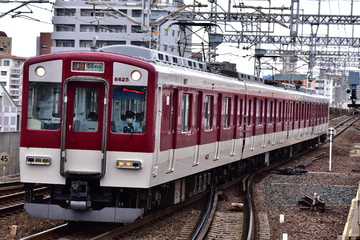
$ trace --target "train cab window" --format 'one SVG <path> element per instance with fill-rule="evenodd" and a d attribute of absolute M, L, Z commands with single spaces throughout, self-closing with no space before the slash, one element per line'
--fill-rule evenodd
<path fill-rule="evenodd" d="M 98 111 L 99 93 L 99 89 L 93 88 L 89 88 L 79 87 L 75 89 L 74 111 L 74 115 L 73 128 L 75 131 L 88 132 L 98 132 Z"/>
<path fill-rule="evenodd" d="M 28 112 L 27 129 L 35 129 L 58 130 L 60 127 L 61 98 L 62 93 L 61 88 L 61 83 L 39 82 L 33 82 L 29 84 L 28 103 Z"/>
<path fill-rule="evenodd" d="M 139 134 L 145 132 L 145 127 L 146 100 L 147 88 L 142 86 L 115 86 L 113 90 L 112 103 L 111 131 L 118 133 L 128 133 Z"/>
<path fill-rule="evenodd" d="M 223 128 L 229 128 L 230 126 L 230 115 L 231 111 L 230 110 L 231 106 L 230 101 L 231 99 L 227 97 L 225 99 L 224 97 L 223 104 Z"/>
<path fill-rule="evenodd" d="M 182 132 L 186 132 L 190 131 L 190 113 L 191 99 L 191 95 L 189 94 L 183 94 L 182 100 L 181 111 L 181 130 Z"/>
<path fill-rule="evenodd" d="M 212 125 L 213 107 L 213 96 L 206 96 L 205 99 L 205 113 L 204 128 L 205 130 L 209 130 L 212 129 Z"/>

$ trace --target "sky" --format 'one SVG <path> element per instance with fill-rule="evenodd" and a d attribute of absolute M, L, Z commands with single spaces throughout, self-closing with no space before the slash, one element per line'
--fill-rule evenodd
<path fill-rule="evenodd" d="M 40 4 L 33 4 L 29 5 L 29 8 L 25 7 L 22 7 L 14 11 L 20 11 L 27 12 L 31 11 L 34 13 L 24 13 L 19 17 L 12 18 L 10 14 L 0 17 L 0 30 L 6 33 L 8 37 L 12 37 L 12 55 L 23 57 L 28 57 L 36 55 L 36 38 L 40 36 L 40 32 L 53 32 L 53 27 L 51 23 L 52 13 L 52 4 L 48 3 L 42 3 Z M 0 16 L 8 11 L 21 5 L 21 3 L 1 3 L 1 0 L 0 1 Z"/>
<path fill-rule="evenodd" d="M 0 17 L 0 30 L 6 33 L 8 37 L 12 37 L 12 54 L 16 56 L 25 57 L 36 56 L 36 39 L 40 34 L 40 32 L 53 32 L 53 27 L 51 23 L 52 13 L 52 7 L 55 0 L 50 0 L 50 3 L 34 4 L 36 3 L 28 4 L 29 8 L 25 7 L 20 8 L 14 11 L 31 12 L 33 13 L 21 13 L 19 17 L 11 17 L 13 13 Z M 320 3 L 321 14 L 347 15 L 351 15 L 351 0 L 321 0 Z M 236 44 L 231 45 L 225 44 L 221 44 L 222 47 L 220 53 L 223 58 L 231 62 L 238 61 L 253 61 L 248 57 L 254 53 L 236 49 Z M 299 0 L 300 4 L 301 13 L 312 14 L 318 14 L 319 0 Z M 245 5 L 269 7 L 269 1 L 255 0 L 233 0 L 232 3 L 237 4 L 242 1 Z M 0 16 L 14 8 L 18 7 L 22 3 L 4 3 L 8 0 L 0 0 Z M 282 1 L 274 0 L 271 3 L 271 7 L 290 7 L 291 0 Z M 330 32 L 343 36 L 351 33 L 351 30 L 344 27 L 338 27 Z M 354 9 L 360 9 L 360 0 L 354 0 Z M 327 29 L 324 28 L 319 30 L 319 35 L 327 35 Z M 300 31 L 305 34 L 310 33 L 309 29 L 301 28 Z M 209 4 L 207 0 L 197 0 L 204 4 Z M 353 12 L 354 15 L 360 15 L 360 12 Z M 222 0 L 218 0 L 226 3 L 228 1 Z M 282 31 L 289 31 L 287 28 Z M 184 0 L 187 2 L 193 0 Z"/>

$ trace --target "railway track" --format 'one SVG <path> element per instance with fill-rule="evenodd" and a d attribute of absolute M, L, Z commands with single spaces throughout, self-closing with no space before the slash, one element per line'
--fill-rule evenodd
<path fill-rule="evenodd" d="M 15 212 L 23 209 L 25 196 L 25 192 L 22 185 L 16 185 L 18 186 L 7 187 L 3 189 L 1 189 L 0 202 L 0 216 L 8 214 L 11 214 Z M 33 190 L 38 193 L 42 192 L 46 192 L 48 188 L 44 187 L 38 187 Z"/>
<path fill-rule="evenodd" d="M 303 153 L 292 160 L 288 162 L 283 165 L 276 166 L 272 166 L 271 169 L 285 167 L 285 169 L 291 169 L 294 171 L 289 174 L 285 171 L 280 175 L 295 175 L 298 168 L 306 169 L 314 164 L 311 163 L 319 161 L 320 163 L 322 158 L 327 157 L 325 153 L 323 152 L 315 154 L 315 156 L 310 156 L 314 153 L 319 152 L 323 145 L 320 145 L 308 151 Z M 279 236 L 275 236 L 274 232 L 274 228 L 271 227 L 271 216 L 268 216 L 268 212 L 262 210 L 256 209 L 256 216 L 254 225 L 255 227 L 255 231 L 250 238 L 248 236 L 247 240 L 254 239 L 268 240 L 273 239 L 278 239 Z M 331 122 L 330 127 L 332 124 L 336 130 L 335 136 L 340 138 L 343 133 L 345 133 L 348 128 L 355 125 L 359 120 L 359 118 L 346 116 L 347 117 L 342 117 L 340 121 L 335 119 L 333 124 Z M 267 174 L 271 173 L 270 169 L 262 169 L 263 173 L 259 174 L 258 178 L 255 182 L 260 182 Z M 331 176 L 337 176 L 341 177 L 341 174 L 336 174 L 320 172 L 320 177 L 323 173 L 324 179 L 328 179 Z M 253 199 L 255 207 L 259 202 L 259 198 L 258 197 L 257 202 Z M 260 196 L 260 202 L 265 202 L 267 201 Z M 302 161 L 299 164 L 299 159 L 303 159 L 305 156 L 306 160 Z M 281 199 L 281 196 L 276 196 L 272 196 L 272 197 Z M 300 235 L 296 235 L 297 239 L 301 239 Z M 312 176 L 312 174 L 317 174 L 311 172 L 309 176 Z M 287 187 L 287 182 L 283 184 Z M 255 191 L 253 186 L 251 191 Z M 294 228 L 296 228 L 296 223 L 294 223 Z M 259 195 L 258 191 L 255 195 Z M 256 184 L 257 189 L 259 184 Z M 288 167 L 292 165 L 293 167 Z"/>
<path fill-rule="evenodd" d="M 141 223 L 137 222 L 138 226 L 131 224 L 127 225 L 126 227 L 122 226 L 106 231 L 106 233 L 101 232 L 101 233 L 90 236 L 86 239 L 108 239 L 112 237 L 121 236 L 127 234 L 135 229 L 142 229 L 144 225 L 145 225 L 157 220 L 150 220 L 146 218 L 140 219 L 146 221 Z M 59 232 L 69 232 L 69 229 L 74 229 L 74 227 L 69 227 L 68 224 L 65 224 L 55 228 L 52 230 L 44 231 L 43 235 L 44 234 L 48 236 L 55 234 L 59 237 Z M 354 121 L 348 122 L 351 121 L 347 119 L 341 121 L 334 126 L 337 129 L 348 127 L 352 125 L 357 119 L 350 118 Z M 43 234 L 37 233 L 37 234 L 23 238 L 21 239 L 50 239 L 45 237 L 41 236 Z M 251 225 L 247 223 L 243 223 L 243 225 L 248 226 L 256 232 L 262 231 L 265 229 L 256 229 L 259 227 L 256 227 L 258 224 Z M 248 177 L 241 180 L 241 185 L 247 185 L 247 183 L 242 183 L 252 178 Z M 196 226 L 190 226 L 186 234 L 190 234 L 195 227 Z M 168 209 L 169 212 L 163 211 L 165 216 L 176 210 L 172 209 Z M 266 225 L 266 217 L 260 226 L 268 226 L 268 222 Z M 246 239 L 254 239 L 250 233 Z M 216 196 L 221 198 L 222 194 L 217 192 Z M 208 210 L 214 215 L 214 207 L 212 210 Z M 342 131 L 337 131 L 337 135 L 340 135 Z M 204 231 L 207 232 L 207 230 L 203 230 L 201 234 L 204 235 Z M 208 226 L 203 229 L 208 229 L 212 226 Z M 251 212 L 250 214 L 245 213 L 245 215 L 251 216 Z M 208 225 L 208 223 L 202 223 L 202 225 Z M 260 218 L 254 216 L 253 219 Z M 164 216 L 160 216 L 160 218 L 164 218 Z M 66 235 L 62 236 L 62 237 L 66 238 Z M 266 235 L 266 229 L 265 231 L 264 235 Z M 213 219 L 210 216 L 209 219 Z M 194 225 L 193 223 L 188 225 Z M 149 228 L 155 228 L 154 226 Z M 243 227 L 239 227 L 239 230 Z M 75 235 L 80 233 L 74 233 Z M 202 216 L 198 219 L 203 218 Z M 186 227 L 184 225 L 183 229 Z M 188 237 L 184 239 L 189 239 Z M 192 239 L 197 239 L 196 237 Z M 251 199 L 251 196 L 248 198 Z M 216 203 L 216 200 L 213 202 Z"/>
<path fill-rule="evenodd" d="M 234 226 L 233 222 L 229 221 L 229 226 L 224 225 L 228 222 L 222 220 L 218 223 L 214 222 L 214 225 L 218 224 L 220 226 L 213 226 L 214 229 L 224 228 L 223 229 L 235 228 L 236 236 L 231 239 L 245 239 L 249 240 L 256 239 L 270 239 L 270 228 L 268 218 L 265 213 L 261 213 L 255 216 L 253 205 L 254 205 L 252 195 L 252 184 L 255 178 L 261 178 L 261 175 L 266 174 L 274 169 L 289 163 L 287 162 L 283 162 L 258 171 L 248 175 L 242 178 L 243 190 L 246 195 L 245 198 L 248 201 L 244 201 L 247 205 L 242 209 L 245 210 L 244 221 L 241 226 L 236 225 Z M 204 228 L 201 232 L 194 234 L 191 239 L 202 239 L 205 237 L 210 226 L 209 222 L 212 222 L 217 202 L 218 193 L 215 193 L 212 207 L 213 208 L 207 211 L 212 212 L 211 218 L 207 218 L 205 223 L 200 223 L 200 225 L 207 225 L 208 227 Z M 334 127 L 337 131 L 336 136 L 338 136 L 360 119 L 352 117 L 342 117 L 340 122 L 336 123 Z M 298 167 L 305 168 L 315 161 L 325 157 L 325 153 L 322 153 L 312 158 L 308 159 L 301 163 L 296 165 L 294 169 Z M 304 155 L 315 150 L 316 148 L 302 153 L 294 157 L 289 162 L 293 161 Z M 221 233 L 221 231 L 217 230 L 217 235 L 225 238 L 229 231 L 225 231 Z M 242 228 L 248 228 L 243 233 Z M 210 237 L 207 239 L 214 239 Z M 255 180 L 259 182 L 259 179 Z"/>
<path fill-rule="evenodd" d="M 146 235 L 146 231 L 151 231 L 159 226 L 168 226 L 162 231 L 170 231 L 169 222 L 176 222 L 175 218 L 181 218 L 181 215 L 186 215 L 188 211 L 192 218 L 180 234 L 190 236 L 198 221 L 195 217 L 201 217 L 202 210 L 195 210 L 203 207 L 203 199 L 209 194 L 207 193 L 200 194 L 185 202 L 174 206 L 169 207 L 153 214 L 144 217 L 128 225 L 122 225 L 103 223 L 80 223 L 82 224 L 71 223 L 63 224 L 53 228 L 28 236 L 20 239 L 27 240 L 40 240 L 57 238 L 72 239 L 77 239 L 77 238 L 93 240 L 119 238 L 123 238 L 127 236 L 132 236 L 138 234 L 139 231 Z M 194 209 L 190 206 L 194 204 L 197 205 Z M 96 227 L 91 227 L 95 224 Z M 92 229 L 92 232 L 87 230 Z M 185 230 L 187 226 L 188 231 Z M 173 231 L 178 230 L 178 228 Z"/>

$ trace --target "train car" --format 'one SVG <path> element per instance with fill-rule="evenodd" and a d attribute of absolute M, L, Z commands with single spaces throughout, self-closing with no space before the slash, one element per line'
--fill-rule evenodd
<path fill-rule="evenodd" d="M 179 203 L 192 196 L 209 188 L 212 184 L 229 179 L 288 157 L 300 150 L 324 141 L 327 131 L 329 98 L 284 87 L 276 87 L 262 83 L 261 79 L 239 73 L 234 77 L 208 72 L 207 64 L 135 46 L 109 46 L 97 51 L 71 52 L 57 53 L 30 58 L 24 63 L 20 155 L 21 180 L 26 186 L 25 210 L 33 217 L 77 221 L 91 221 L 129 223 L 157 208 Z M 33 191 L 35 184 L 46 184 L 49 188 L 49 198 Z"/>

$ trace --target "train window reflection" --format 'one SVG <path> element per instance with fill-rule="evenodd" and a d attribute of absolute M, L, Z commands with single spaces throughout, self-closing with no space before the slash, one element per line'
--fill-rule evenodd
<path fill-rule="evenodd" d="M 191 106 L 190 99 L 191 94 L 183 94 L 182 100 L 181 111 L 181 130 L 182 132 L 186 132 L 190 131 L 190 104 Z"/>
<path fill-rule="evenodd" d="M 205 126 L 204 125 L 205 130 L 210 130 L 212 128 L 212 124 L 213 108 L 213 96 L 206 96 L 205 101 L 205 118 L 204 122 Z"/>
<path fill-rule="evenodd" d="M 95 88 L 76 88 L 75 92 L 74 111 L 74 118 L 73 127 L 75 131 L 92 132 L 98 132 L 98 111 L 99 93 L 99 89 Z"/>
<path fill-rule="evenodd" d="M 39 129 L 56 130 L 60 128 L 60 122 L 61 100 L 61 83 L 38 82 L 30 83 L 28 97 L 28 112 L 27 129 Z"/>
<path fill-rule="evenodd" d="M 227 97 L 223 99 L 223 128 L 229 128 L 230 126 L 230 115 L 231 111 L 230 98 Z"/>
<path fill-rule="evenodd" d="M 146 106 L 146 94 L 147 88 L 142 86 L 115 86 L 113 90 L 112 103 L 112 108 L 111 131 L 119 133 L 134 133 L 136 134 L 145 132 Z"/>

